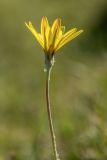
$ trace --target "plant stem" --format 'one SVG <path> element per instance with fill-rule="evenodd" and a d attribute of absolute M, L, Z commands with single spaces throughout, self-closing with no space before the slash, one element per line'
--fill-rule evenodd
<path fill-rule="evenodd" d="M 52 116 L 51 111 L 50 100 L 49 89 L 49 85 L 50 77 L 51 67 L 48 67 L 46 74 L 47 74 L 46 77 L 46 97 L 47 109 L 49 124 L 50 130 L 52 142 L 53 149 L 55 160 L 59 160 L 59 156 L 57 151 L 56 140 L 56 139 L 53 126 Z"/>

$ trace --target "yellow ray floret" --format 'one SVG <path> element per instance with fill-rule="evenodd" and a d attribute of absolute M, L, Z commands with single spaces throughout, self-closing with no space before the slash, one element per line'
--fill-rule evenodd
<path fill-rule="evenodd" d="M 50 26 L 48 22 L 47 17 L 43 17 L 41 21 L 41 33 L 38 33 L 35 28 L 32 24 L 31 22 L 27 23 L 25 23 L 26 27 L 28 28 L 31 33 L 32 31 L 32 33 L 44 50 L 46 54 L 53 54 L 67 43 L 75 38 L 84 31 L 82 30 L 77 31 L 77 28 L 74 28 L 65 33 L 65 26 L 61 26 L 61 19 L 59 18 L 56 19 L 53 23 L 51 27 Z"/>

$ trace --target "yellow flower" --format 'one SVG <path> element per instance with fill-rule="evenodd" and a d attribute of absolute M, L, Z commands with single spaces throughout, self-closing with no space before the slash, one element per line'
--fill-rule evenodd
<path fill-rule="evenodd" d="M 41 21 L 41 33 L 38 33 L 35 28 L 30 21 L 27 25 L 27 23 L 25 23 L 27 27 L 37 40 L 40 44 L 44 50 L 46 54 L 49 54 L 54 55 L 54 53 L 67 43 L 72 40 L 76 37 L 81 33 L 84 31 L 82 30 L 77 31 L 77 28 L 74 28 L 65 33 L 64 34 L 65 28 L 64 26 L 61 26 L 61 19 L 59 18 L 56 19 L 53 23 L 51 27 L 50 26 L 48 22 L 47 17 L 43 17 Z"/>

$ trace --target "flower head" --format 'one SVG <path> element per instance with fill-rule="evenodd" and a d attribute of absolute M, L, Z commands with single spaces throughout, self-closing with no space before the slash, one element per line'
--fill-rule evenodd
<path fill-rule="evenodd" d="M 27 25 L 27 23 L 25 23 L 27 27 L 37 40 L 40 44 L 44 50 L 46 54 L 51 55 L 49 54 L 53 55 L 55 54 L 57 50 L 58 50 L 67 43 L 75 38 L 81 33 L 84 31 L 82 30 L 77 31 L 77 28 L 70 29 L 69 31 L 65 33 L 65 27 L 61 25 L 61 19 L 59 18 L 56 19 L 53 23 L 51 27 L 50 26 L 48 22 L 47 17 L 43 17 L 41 21 L 41 33 L 38 33 L 35 28 L 30 21 Z"/>

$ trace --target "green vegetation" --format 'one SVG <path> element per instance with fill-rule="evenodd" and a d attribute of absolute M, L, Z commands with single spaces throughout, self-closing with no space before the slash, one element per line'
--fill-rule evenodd
<path fill-rule="evenodd" d="M 63 24 L 67 26 L 67 30 L 76 26 L 85 30 L 83 34 L 67 45 L 56 54 L 56 62 L 53 68 L 51 80 L 51 97 L 54 125 L 61 160 L 107 160 L 107 44 L 107 5 L 106 0 L 82 0 L 78 1 L 70 0 L 56 0 L 52 1 L 46 0 L 22 0 L 1 0 L 0 3 L 0 160 L 6 159 L 29 160 L 52 160 L 52 152 L 48 122 L 46 111 L 45 94 L 45 73 L 43 72 L 44 66 L 44 55 L 42 50 L 38 43 L 35 43 L 35 40 L 31 34 L 26 29 L 24 22 L 31 20 L 38 30 L 41 18 L 45 14 L 51 22 L 57 17 L 61 17 Z"/>

